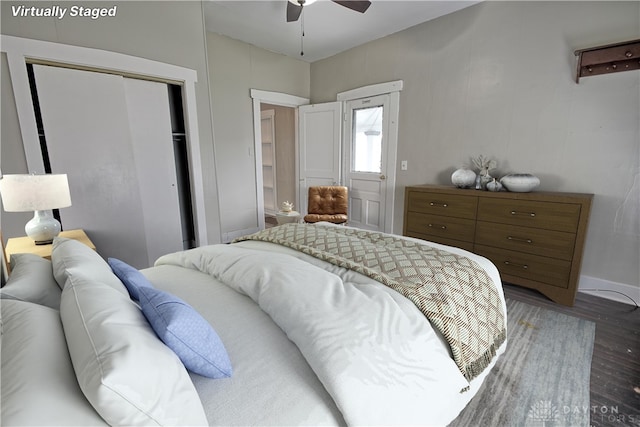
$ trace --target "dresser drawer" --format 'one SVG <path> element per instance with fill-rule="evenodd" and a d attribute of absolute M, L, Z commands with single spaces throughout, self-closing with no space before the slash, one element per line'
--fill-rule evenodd
<path fill-rule="evenodd" d="M 533 228 L 478 221 L 476 227 L 475 242 L 480 245 L 489 246 L 565 260 L 571 261 L 573 255 L 575 240 L 575 234 L 571 233 Z"/>
<path fill-rule="evenodd" d="M 476 244 L 473 251 L 490 259 L 497 267 L 502 275 L 517 277 L 543 283 L 561 288 L 568 288 L 571 266 L 571 262 L 562 260 L 517 252 L 504 249 L 495 248 Z"/>
<path fill-rule="evenodd" d="M 577 229 L 580 216 L 580 205 L 576 204 L 510 199 L 492 199 L 484 198 L 479 200 L 478 213 L 478 220 L 499 223 L 575 233 Z"/>
<path fill-rule="evenodd" d="M 413 212 L 407 213 L 407 225 L 406 229 L 408 236 L 411 233 L 418 233 L 423 235 L 434 236 L 461 241 L 472 242 L 474 238 L 475 226 L 475 221 L 470 219 L 450 217 Z"/>
<path fill-rule="evenodd" d="M 414 232 L 407 232 L 406 236 L 440 244 L 454 247 L 463 249 L 473 253 L 474 247 L 473 242 L 463 241 L 445 238 L 440 236 L 430 235 Z"/>
<path fill-rule="evenodd" d="M 408 211 L 462 218 L 471 219 L 475 219 L 478 201 L 477 197 L 469 196 L 436 193 L 414 192 L 410 192 L 408 202 Z"/>

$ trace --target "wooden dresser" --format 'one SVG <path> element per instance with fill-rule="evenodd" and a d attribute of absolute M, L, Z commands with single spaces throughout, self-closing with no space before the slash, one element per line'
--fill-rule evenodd
<path fill-rule="evenodd" d="M 515 284 L 538 290 L 552 300 L 565 305 L 573 305 L 580 274 L 581 261 L 593 194 L 542 192 L 521 193 L 503 192 L 492 192 L 433 185 L 420 185 L 405 188 L 404 235 L 462 248 L 489 258 L 498 268 L 504 282 Z"/>

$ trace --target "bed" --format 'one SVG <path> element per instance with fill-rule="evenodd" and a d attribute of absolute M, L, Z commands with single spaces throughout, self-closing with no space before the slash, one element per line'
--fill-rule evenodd
<path fill-rule="evenodd" d="M 122 260 L 105 260 L 76 241 L 56 238 L 51 262 L 20 254 L 8 284 L 2 289 L 2 423 L 10 425 L 446 425 L 456 417 L 476 393 L 506 347 L 506 308 L 497 269 L 486 259 L 462 250 L 422 241 L 326 224 L 286 224 L 225 244 L 208 246 L 162 256 L 152 268 L 136 271 Z M 179 310 L 190 310 L 187 334 L 201 325 L 210 335 L 213 348 L 196 348 L 203 339 L 181 338 L 177 348 L 159 330 L 145 309 L 151 303 L 154 309 L 180 306 Z M 206 360 L 205 370 L 182 354 L 185 349 L 193 359 L 210 350 L 214 357 Z M 460 292 L 448 295 L 452 280 L 460 282 Z"/>

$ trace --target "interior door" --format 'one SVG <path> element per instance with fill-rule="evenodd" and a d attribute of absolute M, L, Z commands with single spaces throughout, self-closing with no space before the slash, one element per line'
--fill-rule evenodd
<path fill-rule="evenodd" d="M 68 173 L 73 206 L 59 210 L 63 225 L 66 229 L 81 228 L 86 230 L 103 256 L 120 258 L 138 268 L 145 268 L 160 254 L 182 249 L 182 237 L 179 207 L 175 185 L 175 167 L 170 126 L 167 85 L 149 82 L 125 84 L 123 76 L 46 66 L 34 66 L 35 79 L 52 173 Z M 166 130 L 161 122 L 166 122 Z"/>
<path fill-rule="evenodd" d="M 388 169 L 389 111 L 390 100 L 388 94 L 346 102 L 345 145 L 345 173 L 346 183 L 349 188 L 349 225 L 359 228 L 385 232 L 385 226 Z"/>
<path fill-rule="evenodd" d="M 307 212 L 308 186 L 327 185 L 341 185 L 341 120 L 342 102 L 337 102 L 299 106 L 299 195 L 300 205 L 298 209 L 303 217 Z"/>

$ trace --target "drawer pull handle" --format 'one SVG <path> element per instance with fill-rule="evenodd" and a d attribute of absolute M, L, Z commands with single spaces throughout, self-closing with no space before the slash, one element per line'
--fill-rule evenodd
<path fill-rule="evenodd" d="M 432 228 L 436 227 L 437 228 L 441 228 L 439 229 L 445 230 L 447 229 L 446 225 L 441 225 L 428 223 L 428 227 Z"/>
<path fill-rule="evenodd" d="M 511 236 L 508 236 L 507 239 L 519 242 L 524 242 L 530 244 L 532 244 L 533 243 L 531 239 L 520 238 Z"/>
<path fill-rule="evenodd" d="M 504 261 L 504 264 L 508 266 L 522 267 L 520 268 L 524 269 L 528 269 L 528 265 L 524 264 L 520 264 L 512 263 L 508 261 Z"/>
<path fill-rule="evenodd" d="M 445 208 L 449 206 L 448 205 L 447 203 L 435 202 L 430 202 L 430 206 L 440 206 Z"/>
<path fill-rule="evenodd" d="M 534 212 L 520 212 L 513 210 L 515 211 L 511 211 L 511 215 L 527 215 L 531 217 L 535 217 L 536 215 L 536 213 Z"/>

